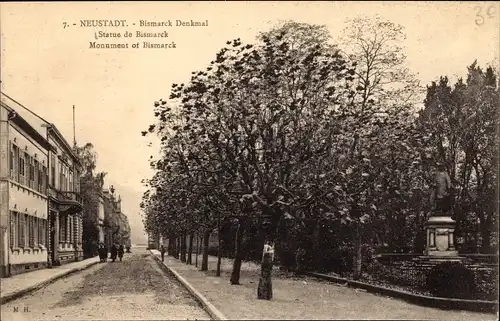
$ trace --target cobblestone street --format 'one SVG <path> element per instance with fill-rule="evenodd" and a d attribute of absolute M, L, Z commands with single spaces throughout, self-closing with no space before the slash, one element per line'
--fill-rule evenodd
<path fill-rule="evenodd" d="M 165 274 L 151 256 L 143 249 L 135 248 L 132 254 L 126 254 L 123 262 L 97 264 L 88 269 L 57 281 L 20 299 L 12 301 L 2 306 L 1 313 L 1 320 L 109 320 L 161 320 L 186 319 L 190 320 L 211 319 L 208 315 L 181 285 L 175 280 Z"/>

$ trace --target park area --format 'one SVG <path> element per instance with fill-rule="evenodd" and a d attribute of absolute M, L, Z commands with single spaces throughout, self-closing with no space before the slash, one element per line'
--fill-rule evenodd
<path fill-rule="evenodd" d="M 209 256 L 208 263 L 208 271 L 200 271 L 194 264 L 196 260 L 193 254 L 192 264 L 187 264 L 171 256 L 165 256 L 165 264 L 177 272 L 202 294 L 229 319 L 246 319 L 250 320 L 279 319 L 403 319 L 442 320 L 496 320 L 496 315 L 462 311 L 453 311 L 424 307 L 405 302 L 401 300 L 385 296 L 372 294 L 362 290 L 350 288 L 344 285 L 319 280 L 313 277 L 303 276 L 297 277 L 290 273 L 282 272 L 278 267 L 273 270 L 273 300 L 257 300 L 257 287 L 260 271 L 260 265 L 250 262 L 242 262 L 240 281 L 240 285 L 230 285 L 230 277 L 233 261 L 224 257 L 221 262 L 221 277 L 216 276 L 217 257 Z"/>
<path fill-rule="evenodd" d="M 227 41 L 207 68 L 192 72 L 191 80 L 185 83 L 173 83 L 168 100 L 154 100 L 153 111 L 157 120 L 141 133 L 162 139 L 161 156 L 149 162 L 156 172 L 145 183 L 147 189 L 142 198 L 145 228 L 155 249 L 161 245 L 183 262 L 195 252 L 235 260 L 234 266 L 224 259 L 221 278 L 195 277 L 200 287 L 207 282 L 219 282 L 222 289 L 206 289 L 221 296 L 218 300 L 241 299 L 228 314 L 243 312 L 255 317 L 259 313 L 276 313 L 275 318 L 304 317 L 304 312 L 316 317 L 361 318 L 424 318 L 431 311 L 440 319 L 439 310 L 431 310 L 336 285 L 320 287 L 318 282 L 302 276 L 307 273 L 319 273 L 355 282 L 361 282 L 405 292 L 439 302 L 460 302 L 474 305 L 477 312 L 482 304 L 492 310 L 498 306 L 498 181 L 499 76 L 498 63 L 479 62 L 472 56 L 458 77 L 438 73 L 423 82 L 418 79 L 418 71 L 406 67 L 404 26 L 381 18 L 359 17 L 347 20 L 341 33 L 335 36 L 324 26 L 286 20 L 259 34 L 255 41 L 244 44 L 240 38 Z M 255 301 L 260 263 L 273 256 L 273 264 L 293 277 L 263 277 L 263 284 L 272 279 L 274 295 L 270 302 Z M 260 291 L 257 298 L 266 300 L 268 291 Z M 291 309 L 306 302 L 313 305 L 300 309 Z M 226 274 L 231 272 L 230 282 L 241 286 L 230 286 Z M 205 261 L 200 270 L 211 271 Z"/>

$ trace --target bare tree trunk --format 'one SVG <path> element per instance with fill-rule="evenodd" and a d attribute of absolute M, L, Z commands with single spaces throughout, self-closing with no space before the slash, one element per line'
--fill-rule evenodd
<path fill-rule="evenodd" d="M 324 261 L 322 261 L 323 256 L 318 254 L 321 252 L 321 248 L 319 243 L 320 239 L 320 224 L 316 221 L 313 222 L 312 244 L 311 248 L 312 252 L 311 254 L 313 259 L 309 262 L 311 262 L 309 266 L 306 266 L 308 270 L 315 266 L 316 270 L 316 271 L 321 270 L 323 269 L 324 265 Z"/>
<path fill-rule="evenodd" d="M 201 271 L 208 271 L 208 259 L 209 239 L 211 230 L 210 229 L 206 229 L 204 233 L 203 242 L 203 254 L 202 258 Z"/>
<path fill-rule="evenodd" d="M 193 240 L 194 236 L 192 232 L 189 236 L 189 242 L 188 251 L 187 264 L 192 264 L 193 245 Z"/>
<path fill-rule="evenodd" d="M 177 257 L 177 250 L 178 252 L 177 243 L 177 239 L 176 237 L 172 237 L 171 239 L 172 251 L 171 256 L 175 257 L 176 259 Z"/>
<path fill-rule="evenodd" d="M 236 233 L 235 244 L 235 257 L 233 262 L 233 266 L 231 275 L 230 282 L 233 285 L 239 285 L 240 275 L 242 260 L 242 238 L 245 228 L 244 223 L 241 219 L 238 223 L 238 228 Z"/>
<path fill-rule="evenodd" d="M 221 249 L 221 238 L 220 227 L 219 225 L 218 232 L 218 244 L 217 261 L 216 276 L 220 276 L 221 274 L 221 260 L 222 256 Z"/>
<path fill-rule="evenodd" d="M 167 255 L 168 255 L 172 256 L 173 254 L 173 250 L 172 237 L 169 237 L 168 242 L 167 251 Z"/>
<path fill-rule="evenodd" d="M 181 259 L 180 257 L 181 262 L 186 262 L 186 235 L 184 232 L 181 236 L 180 243 L 181 241 Z"/>
<path fill-rule="evenodd" d="M 359 223 L 357 223 L 355 230 L 355 246 L 354 267 L 354 279 L 357 280 L 361 277 L 362 259 L 362 240 L 360 228 Z"/>
<path fill-rule="evenodd" d="M 273 296 L 272 281 L 271 275 L 273 267 L 271 256 L 269 253 L 264 253 L 261 266 L 261 271 L 258 288 L 257 298 L 263 300 L 271 300 Z"/>
<path fill-rule="evenodd" d="M 181 237 L 179 237 L 181 236 L 177 237 L 177 257 L 176 257 L 179 261 L 181 258 L 181 253 L 182 249 L 180 248 L 182 248 L 181 241 Z"/>
<path fill-rule="evenodd" d="M 201 237 L 197 236 L 196 249 L 196 255 L 195 266 L 198 267 L 198 257 L 200 252 L 201 246 Z"/>

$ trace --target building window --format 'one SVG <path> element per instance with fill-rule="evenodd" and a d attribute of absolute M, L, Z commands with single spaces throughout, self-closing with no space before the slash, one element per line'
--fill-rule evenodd
<path fill-rule="evenodd" d="M 14 148 L 17 148 L 12 144 L 10 144 L 9 155 L 9 168 L 10 178 L 13 179 L 14 179 L 15 175 L 14 174 L 14 166 L 15 162 L 14 153 Z"/>
<path fill-rule="evenodd" d="M 71 171 L 69 171 L 69 175 L 68 176 L 69 180 L 68 191 L 72 192 L 74 191 L 73 184 L 73 172 Z"/>
<path fill-rule="evenodd" d="M 37 217 L 34 218 L 33 231 L 33 247 L 37 246 L 39 244 L 38 239 L 39 227 L 39 223 L 40 219 Z"/>
<path fill-rule="evenodd" d="M 40 180 L 41 187 L 40 189 L 41 193 L 45 194 L 47 193 L 46 189 L 47 175 L 47 168 L 44 166 L 42 166 L 41 169 L 41 182 Z"/>
<path fill-rule="evenodd" d="M 18 178 L 18 182 L 23 185 L 25 184 L 25 161 L 23 153 L 19 153 L 18 164 L 18 172 L 19 176 Z"/>
<path fill-rule="evenodd" d="M 27 215 L 25 214 L 19 213 L 18 216 L 19 216 L 18 223 L 18 236 L 19 234 L 18 243 L 18 247 L 23 248 L 26 246 L 26 242 L 25 244 L 26 238 L 25 239 L 26 233 L 26 227 Z"/>
<path fill-rule="evenodd" d="M 27 234 L 28 246 L 29 248 L 33 248 L 34 246 L 34 235 L 33 231 L 34 223 L 34 217 L 32 216 L 27 216 Z"/>
<path fill-rule="evenodd" d="M 12 145 L 12 150 L 11 169 L 11 179 L 18 181 L 18 177 L 19 159 L 19 150 L 17 146 L 13 144 Z"/>
<path fill-rule="evenodd" d="M 35 176 L 35 180 L 36 188 L 38 192 L 43 193 L 43 173 L 41 164 L 37 161 L 35 161 L 35 171 L 36 175 Z"/>
<path fill-rule="evenodd" d="M 50 184 L 55 188 L 56 177 L 56 173 L 55 166 L 56 168 L 55 158 L 53 155 L 51 158 L 51 169 L 50 176 L 51 174 L 50 180 Z"/>
<path fill-rule="evenodd" d="M 10 233 L 10 247 L 13 248 L 17 248 L 18 246 L 18 240 L 17 238 L 18 234 L 17 230 L 18 224 L 18 213 L 16 212 L 11 212 L 11 216 Z"/>
<path fill-rule="evenodd" d="M 43 221 L 44 221 L 43 219 L 39 219 L 39 223 L 37 227 L 38 231 L 37 236 L 37 241 L 38 245 L 44 244 L 42 242 L 42 233 Z"/>
<path fill-rule="evenodd" d="M 43 219 L 39 219 L 38 229 L 38 233 L 37 237 L 38 241 L 37 240 L 38 245 L 45 245 L 45 237 L 46 229 L 45 231 L 46 221 Z"/>
<path fill-rule="evenodd" d="M 61 216 L 59 222 L 60 224 L 59 229 L 59 242 L 61 243 L 65 242 L 66 230 L 66 220 L 67 222 L 66 216 Z"/>
<path fill-rule="evenodd" d="M 58 164 L 60 164 L 59 183 L 59 190 L 63 191 L 67 191 L 66 184 L 66 171 L 67 169 L 65 165 L 61 162 Z"/>
<path fill-rule="evenodd" d="M 70 216 L 68 216 L 68 218 L 66 222 L 67 223 L 66 230 L 66 242 L 71 242 L 71 231 L 72 233 L 71 229 L 72 217 Z"/>
<path fill-rule="evenodd" d="M 33 189 L 35 189 L 35 178 L 34 161 L 33 157 L 32 157 L 27 154 L 25 154 L 27 161 L 27 167 L 29 168 L 28 177 L 29 177 L 28 186 Z"/>
<path fill-rule="evenodd" d="M 39 190 L 40 185 L 39 183 L 40 177 L 39 162 L 35 159 L 33 159 L 33 163 L 34 181 L 34 187 L 33 187 L 36 191 L 40 192 L 40 188 Z"/>

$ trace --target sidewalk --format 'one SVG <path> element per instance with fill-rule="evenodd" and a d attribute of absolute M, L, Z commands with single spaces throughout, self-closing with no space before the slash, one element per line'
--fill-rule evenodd
<path fill-rule="evenodd" d="M 278 271 L 273 271 L 273 297 L 271 301 L 257 300 L 257 289 L 259 278 L 260 266 L 254 263 L 244 262 L 241 269 L 240 285 L 230 285 L 229 280 L 232 267 L 232 260 L 223 258 L 221 266 L 221 277 L 215 277 L 217 258 L 209 255 L 209 272 L 203 272 L 193 265 L 188 265 L 165 254 L 165 264 L 185 279 L 214 306 L 229 319 L 249 319 L 253 320 L 272 319 L 276 320 L 283 319 L 393 319 L 459 320 L 496 320 L 495 316 L 491 314 L 484 314 L 465 311 L 453 311 L 419 306 L 408 303 L 404 301 L 378 295 L 309 277 L 286 277 Z M 201 254 L 198 258 L 198 266 L 201 266 Z M 153 254 L 159 256 L 159 252 L 154 250 Z M 193 264 L 196 258 L 193 254 Z"/>
<path fill-rule="evenodd" d="M 5 278 L 0 279 L 0 303 L 3 304 L 26 294 L 27 293 L 39 288 L 55 280 L 65 276 L 71 273 L 85 269 L 99 262 L 98 256 L 84 260 L 66 264 L 53 268 L 46 268 L 31 272 L 24 273 Z"/>

